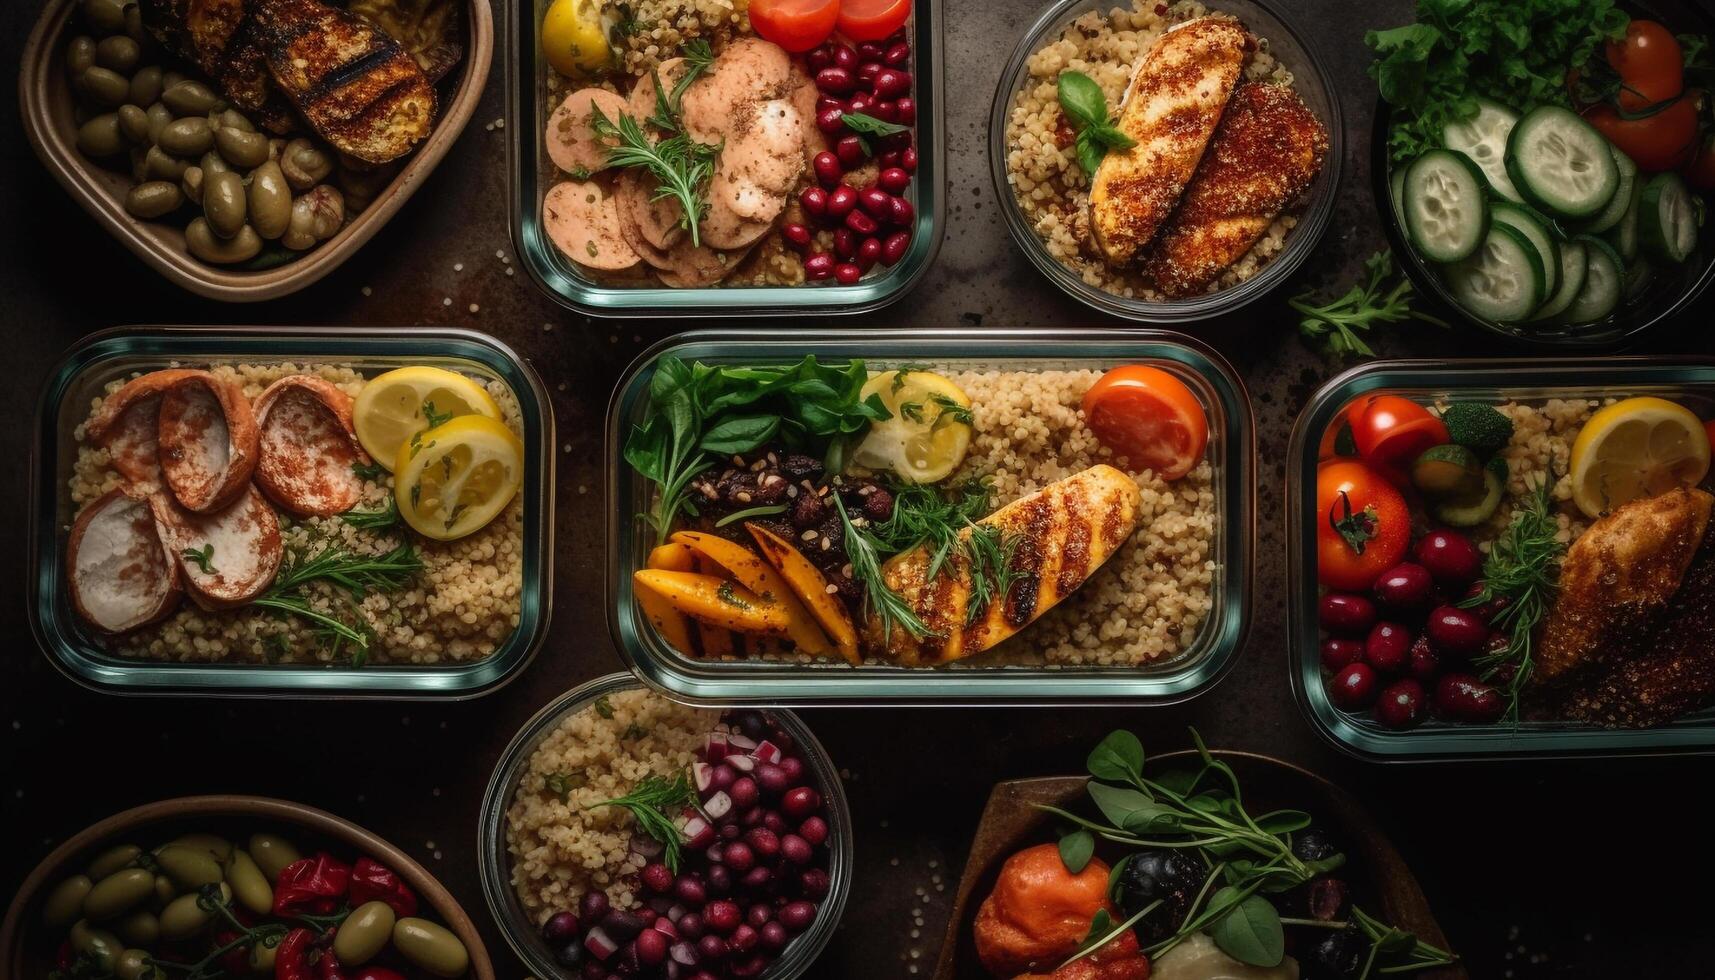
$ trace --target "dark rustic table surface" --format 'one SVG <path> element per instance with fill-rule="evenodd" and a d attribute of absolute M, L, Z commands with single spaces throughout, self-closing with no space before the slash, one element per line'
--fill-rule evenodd
<path fill-rule="evenodd" d="M 719 321 L 597 321 L 564 311 L 535 289 L 512 254 L 503 168 L 503 60 L 498 52 L 481 108 L 446 160 L 396 219 L 340 270 L 291 299 L 257 305 L 216 305 L 169 287 L 100 230 L 40 168 L 23 136 L 12 92 L 0 101 L 4 259 L 0 260 L 1 470 L 0 554 L 12 555 L 0 624 L 11 645 L 0 654 L 1 896 L 58 840 L 102 816 L 144 802 L 184 794 L 245 791 L 319 805 L 377 831 L 424 861 L 480 920 L 503 977 L 524 973 L 483 910 L 474 857 L 478 800 L 501 747 L 539 706 L 582 680 L 621 669 L 602 612 L 602 413 L 615 380 L 638 352 L 670 333 Z M 24 614 L 26 464 L 38 393 L 50 365 L 80 336 L 120 324 L 458 325 L 494 334 L 529 359 L 553 392 L 560 447 L 553 626 L 546 647 L 521 679 L 490 697 L 462 704 L 120 698 L 91 693 L 63 678 L 33 644 Z M 1234 672 L 1215 690 L 1177 708 L 1047 710 L 813 710 L 802 712 L 844 769 L 857 828 L 858 871 L 843 926 L 811 975 L 834 978 L 904 977 L 929 971 L 973 826 L 993 781 L 1077 770 L 1088 746 L 1116 725 L 1135 729 L 1151 749 L 1183 748 L 1194 724 L 1213 745 L 1271 753 L 1328 775 L 1373 808 L 1415 870 L 1452 941 L 1479 977 L 1709 976 L 1708 919 L 1715 850 L 1703 804 L 1715 766 L 1703 758 L 1381 767 L 1349 760 L 1319 740 L 1295 707 L 1286 684 L 1282 493 L 1287 432 L 1311 392 L 1339 369 L 1300 345 L 1284 298 L 1306 287 L 1343 284 L 1381 243 L 1366 163 L 1373 97 L 1362 30 L 1406 20 L 1409 0 L 1279 0 L 1311 33 L 1331 65 L 1348 126 L 1340 202 L 1330 232 L 1294 282 L 1240 314 L 1192 330 L 1219 348 L 1243 374 L 1255 404 L 1261 449 L 1258 566 L 1250 639 Z M 945 240 L 932 271 L 904 300 L 851 324 L 906 327 L 1119 325 L 1059 294 L 1009 243 L 986 161 L 987 119 L 1002 60 L 1040 4 L 1034 0 L 948 0 L 948 210 Z M 1410 327 L 1390 331 L 1376 343 L 1384 355 L 1451 358 L 1507 353 L 1476 334 Z M 1709 354 L 1709 303 L 1639 346 L 1646 353 Z M 42 0 L 0 3 L 0 64 L 14 64 Z M 767 324 L 813 331 L 826 320 Z"/>

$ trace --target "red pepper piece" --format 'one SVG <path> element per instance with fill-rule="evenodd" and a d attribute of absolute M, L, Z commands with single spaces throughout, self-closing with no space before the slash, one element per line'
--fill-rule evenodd
<path fill-rule="evenodd" d="M 320 853 L 312 858 L 304 858 L 281 869 L 276 887 L 273 913 L 278 916 L 290 916 L 296 914 L 329 915 L 337 910 L 350 885 L 351 869 L 325 853 Z"/>
<path fill-rule="evenodd" d="M 414 893 L 396 872 L 366 857 L 359 857 L 353 866 L 349 892 L 350 905 L 355 908 L 369 901 L 380 900 L 389 905 L 399 918 L 417 915 L 418 901 Z"/>
<path fill-rule="evenodd" d="M 220 956 L 218 962 L 227 973 L 234 976 L 242 976 L 249 973 L 249 945 L 240 945 L 229 950 Z M 228 929 L 216 933 L 213 942 L 214 948 L 221 948 L 241 938 L 241 933 Z"/>
<path fill-rule="evenodd" d="M 316 965 L 318 980 L 347 980 L 347 976 L 343 971 L 337 957 L 330 948 L 322 951 Z"/>
<path fill-rule="evenodd" d="M 405 975 L 396 970 L 383 966 L 372 966 L 361 967 L 356 973 L 348 976 L 348 980 L 406 980 Z"/>
<path fill-rule="evenodd" d="M 308 928 L 297 928 L 288 932 L 276 949 L 274 975 L 276 980 L 313 980 L 308 955 L 315 936 Z M 283 880 L 291 866 L 281 871 Z"/>

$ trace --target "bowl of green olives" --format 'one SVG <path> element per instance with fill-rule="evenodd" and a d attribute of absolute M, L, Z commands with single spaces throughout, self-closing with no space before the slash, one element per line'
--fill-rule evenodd
<path fill-rule="evenodd" d="M 167 800 L 128 810 L 94 824 L 53 850 L 24 881 L 0 926 L 0 976 L 101 977 L 132 980 L 266 976 L 302 980 L 336 974 L 350 980 L 404 980 L 410 976 L 494 980 L 494 969 L 474 923 L 442 885 L 404 852 L 364 829 L 324 811 L 281 800 L 246 796 L 201 796 Z"/>
<path fill-rule="evenodd" d="M 260 301 L 292 293 L 330 273 L 385 224 L 440 162 L 475 110 L 492 59 L 492 15 L 487 0 L 465 0 L 462 59 L 438 85 L 440 112 L 428 137 L 403 159 L 374 166 L 336 152 L 282 106 L 244 112 L 226 99 L 220 86 L 193 66 L 167 53 L 145 26 L 138 0 L 49 0 L 25 48 L 20 80 L 26 134 L 45 167 L 100 224 L 157 271 L 193 293 L 228 301 Z"/>

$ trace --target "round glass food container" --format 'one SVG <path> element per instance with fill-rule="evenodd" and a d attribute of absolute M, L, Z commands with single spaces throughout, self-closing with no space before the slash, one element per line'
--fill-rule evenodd
<path fill-rule="evenodd" d="M 502 753 L 485 793 L 479 817 L 478 861 L 482 887 L 489 910 L 510 946 L 536 977 L 575 980 L 556 960 L 516 897 L 510 877 L 511 858 L 505 840 L 506 811 L 523 777 L 530 755 L 561 721 L 593 704 L 600 697 L 643 687 L 631 674 L 617 673 L 593 679 L 554 700 L 527 721 Z M 805 975 L 837 929 L 842 916 L 854 869 L 853 827 L 844 788 L 834 763 L 813 733 L 795 713 L 782 710 L 762 711 L 796 741 L 823 797 L 829 829 L 829 889 L 810 928 L 795 937 L 761 976 L 760 980 L 789 980 Z"/>
<path fill-rule="evenodd" d="M 1051 255 L 1022 211 L 1013 192 L 1007 168 L 1007 124 L 1014 101 L 1030 80 L 1027 64 L 1033 54 L 1058 37 L 1076 19 L 1089 11 L 1106 11 L 1116 6 L 1116 0 L 1059 0 L 1045 9 L 1029 26 L 1002 70 L 989 121 L 989 156 L 992 177 L 1006 223 L 1014 241 L 1035 266 L 1056 286 L 1092 308 L 1135 321 L 1163 324 L 1195 322 L 1237 310 L 1283 284 L 1307 260 L 1331 220 L 1344 159 L 1344 124 L 1338 96 L 1322 59 L 1305 34 L 1295 29 L 1273 5 L 1259 0 L 1204 0 L 1209 12 L 1236 16 L 1252 34 L 1267 41 L 1268 49 L 1294 76 L 1294 89 L 1328 129 L 1329 146 L 1321 172 L 1296 208 L 1298 223 L 1287 235 L 1285 245 L 1260 271 L 1242 283 L 1199 296 L 1155 301 L 1124 297 L 1089 284 Z"/>

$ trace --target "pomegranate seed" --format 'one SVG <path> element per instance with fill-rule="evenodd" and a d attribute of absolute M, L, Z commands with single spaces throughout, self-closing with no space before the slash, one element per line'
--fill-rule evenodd
<path fill-rule="evenodd" d="M 909 64 L 911 53 L 910 44 L 903 42 L 890 45 L 883 54 L 883 61 L 888 67 L 903 68 Z"/>
<path fill-rule="evenodd" d="M 901 168 L 894 166 L 881 171 L 877 179 L 877 185 L 883 190 L 891 194 L 901 194 L 908 188 L 910 181 L 910 175 Z"/>
<path fill-rule="evenodd" d="M 906 147 L 900 150 L 900 168 L 905 170 L 908 173 L 915 173 L 918 163 L 918 154 L 915 147 Z"/>
<path fill-rule="evenodd" d="M 866 271 L 873 267 L 880 257 L 882 252 L 881 242 L 873 235 L 862 240 L 857 249 L 857 260 L 860 267 Z M 789 792 L 796 792 L 799 790 L 795 789 Z"/>
<path fill-rule="evenodd" d="M 781 230 L 782 236 L 792 247 L 801 252 L 811 244 L 812 236 L 810 231 L 805 225 L 794 223 L 788 223 L 783 225 Z"/>
<path fill-rule="evenodd" d="M 807 280 L 818 280 L 827 278 L 832 274 L 834 265 L 832 256 L 827 253 L 819 252 L 809 255 L 804 261 L 804 268 Z"/>
<path fill-rule="evenodd" d="M 843 43 L 835 43 L 832 48 L 832 60 L 834 66 L 849 70 L 855 69 L 859 61 L 855 51 L 851 46 Z"/>
<path fill-rule="evenodd" d="M 834 277 L 841 285 L 854 285 L 862 278 L 863 272 L 858 265 L 851 263 L 841 263 L 834 268 Z"/>
<path fill-rule="evenodd" d="M 800 195 L 799 201 L 805 212 L 812 217 L 819 218 L 827 214 L 828 191 L 818 186 L 812 186 L 804 189 Z"/>
<path fill-rule="evenodd" d="M 890 199 L 890 207 L 889 220 L 895 227 L 909 227 L 914 220 L 915 214 L 913 206 L 903 197 L 895 196 Z"/>
<path fill-rule="evenodd" d="M 673 887 L 674 876 L 664 863 L 651 863 L 644 867 L 642 874 L 643 883 L 651 891 L 657 893 L 664 893 Z"/>
<path fill-rule="evenodd" d="M 842 183 L 830 190 L 826 204 L 825 212 L 828 217 L 835 220 L 841 220 L 847 217 L 857 205 L 858 198 L 856 190 L 848 185 Z"/>
<path fill-rule="evenodd" d="M 819 109 L 816 116 L 816 126 L 823 134 L 832 135 L 845 129 L 843 118 L 845 110 L 840 107 L 830 107 Z"/>
<path fill-rule="evenodd" d="M 703 920 L 706 928 L 714 933 L 729 934 L 740 922 L 741 913 L 737 904 L 727 900 L 720 900 L 708 904 L 703 911 Z"/>
<path fill-rule="evenodd" d="M 829 833 L 828 825 L 821 816 L 811 816 L 803 821 L 799 828 L 799 835 L 813 846 L 819 846 L 826 841 Z"/>
<path fill-rule="evenodd" d="M 897 149 L 902 151 L 912 145 L 912 134 L 908 129 L 878 137 L 877 142 L 882 150 Z"/>
<path fill-rule="evenodd" d="M 828 92 L 841 95 L 851 92 L 854 87 L 854 76 L 851 70 L 837 65 L 822 69 L 817 72 L 815 80 L 819 89 Z"/>
<path fill-rule="evenodd" d="M 913 125 L 916 121 L 916 112 L 915 99 L 908 97 L 901 97 L 895 100 L 896 112 L 896 117 L 893 121 L 903 125 Z"/>
<path fill-rule="evenodd" d="M 783 926 L 794 931 L 801 931 L 809 927 L 815 920 L 817 909 L 813 903 L 806 901 L 797 901 L 789 904 L 782 908 L 779 919 Z"/>
<path fill-rule="evenodd" d="M 908 72 L 892 68 L 884 68 L 875 74 L 873 78 L 872 89 L 879 98 L 897 98 L 907 96 L 911 90 L 911 76 Z"/>
<path fill-rule="evenodd" d="M 844 261 L 849 261 L 855 258 L 857 251 L 857 236 L 847 228 L 839 228 L 833 233 L 834 251 L 835 256 Z"/>
<path fill-rule="evenodd" d="M 874 235 L 879 228 L 879 224 L 871 217 L 862 211 L 854 210 L 846 214 L 844 221 L 847 226 L 860 235 Z"/>
<path fill-rule="evenodd" d="M 840 163 L 848 170 L 855 169 L 862 166 L 867 156 L 863 141 L 856 134 L 849 134 L 838 139 L 835 145 L 835 152 Z"/>
<path fill-rule="evenodd" d="M 830 151 L 821 151 L 813 158 L 813 168 L 819 182 L 832 191 L 839 184 L 843 173 L 838 158 Z"/>

